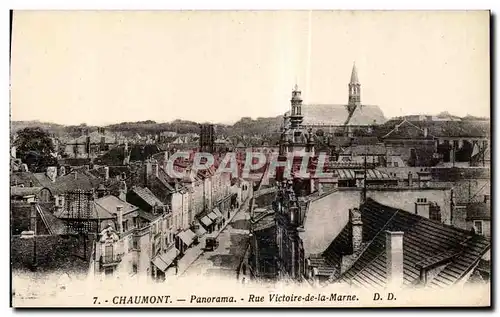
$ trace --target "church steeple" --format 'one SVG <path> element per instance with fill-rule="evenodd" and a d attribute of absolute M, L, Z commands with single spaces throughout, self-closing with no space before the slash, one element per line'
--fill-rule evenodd
<path fill-rule="evenodd" d="M 349 89 L 349 98 L 348 102 L 349 108 L 354 110 L 355 108 L 361 104 L 360 97 L 360 88 L 361 86 L 358 78 L 356 66 L 354 62 L 353 66 L 350 81 L 348 85 Z"/>
<path fill-rule="evenodd" d="M 298 85 L 296 84 L 293 91 L 292 90 L 291 107 L 290 117 L 289 120 L 290 120 L 291 128 L 297 128 L 302 124 L 303 120 L 302 109 L 301 110 L 302 104 L 301 92 L 298 88 Z"/>

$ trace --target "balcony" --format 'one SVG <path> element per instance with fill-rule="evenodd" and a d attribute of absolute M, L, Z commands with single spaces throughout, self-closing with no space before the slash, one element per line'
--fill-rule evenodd
<path fill-rule="evenodd" d="M 115 266 L 119 264 L 120 263 L 122 259 L 122 255 L 121 255 L 115 254 L 117 255 L 107 256 L 101 256 L 100 259 L 100 265 L 103 267 Z"/>

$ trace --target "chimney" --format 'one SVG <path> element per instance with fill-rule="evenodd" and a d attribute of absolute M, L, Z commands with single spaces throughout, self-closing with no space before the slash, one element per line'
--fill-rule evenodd
<path fill-rule="evenodd" d="M 350 220 L 352 227 L 352 242 L 353 254 L 355 254 L 359 252 L 361 248 L 362 242 L 362 224 L 361 213 L 359 209 L 358 208 L 354 208 L 349 210 L 350 214 Z"/>
<path fill-rule="evenodd" d="M 397 132 L 399 131 L 399 125 L 395 125 L 394 129 L 396 133 Z"/>
<path fill-rule="evenodd" d="M 30 205 L 30 231 L 33 231 L 35 236 L 37 233 L 36 227 L 37 221 L 37 211 L 36 202 L 31 202 Z"/>
<path fill-rule="evenodd" d="M 109 167 L 108 166 L 104 167 L 105 176 L 104 174 L 105 181 L 106 180 L 110 179 L 109 178 Z"/>
<path fill-rule="evenodd" d="M 423 128 L 424 136 L 426 139 L 428 136 L 428 128 L 426 127 Z"/>
<path fill-rule="evenodd" d="M 53 182 L 57 181 L 56 180 L 57 174 L 57 168 L 54 166 L 49 166 L 51 167 L 47 167 L 47 171 L 46 174 L 49 179 Z"/>
<path fill-rule="evenodd" d="M 413 186 L 413 176 L 411 172 L 412 171 L 408 172 L 408 186 L 411 187 Z"/>
<path fill-rule="evenodd" d="M 116 207 L 118 222 L 119 233 L 122 234 L 123 234 L 124 229 L 123 226 L 123 206 L 119 205 Z"/>
<path fill-rule="evenodd" d="M 403 283 L 403 238 L 404 232 L 386 231 L 386 259 L 387 281 L 388 285 L 394 288 L 398 288 L 402 287 Z"/>
<path fill-rule="evenodd" d="M 17 150 L 16 146 L 12 146 L 11 151 L 11 155 L 13 158 L 17 158 Z"/>
<path fill-rule="evenodd" d="M 27 164 L 23 163 L 22 165 L 21 163 L 21 172 L 28 172 L 29 170 Z"/>
<path fill-rule="evenodd" d="M 78 174 L 75 170 L 74 175 L 74 179 L 77 180 L 78 178 Z"/>

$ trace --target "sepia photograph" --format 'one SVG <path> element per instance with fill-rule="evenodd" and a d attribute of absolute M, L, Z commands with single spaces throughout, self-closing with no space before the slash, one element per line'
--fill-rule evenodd
<path fill-rule="evenodd" d="M 12 10 L 10 17 L 10 294 L 12 307 L 165 308 L 226 308 L 310 307 L 314 308 L 491 307 L 492 234 L 491 207 L 491 136 L 490 11 L 209 10 L 175 11 L 86 11 Z"/>

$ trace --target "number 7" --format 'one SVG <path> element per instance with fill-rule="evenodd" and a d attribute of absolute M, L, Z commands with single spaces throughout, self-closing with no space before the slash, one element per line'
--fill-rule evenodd
<path fill-rule="evenodd" d="M 94 301 L 93 305 L 94 304 L 98 303 L 97 302 L 98 297 L 93 297 Z"/>

